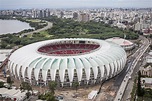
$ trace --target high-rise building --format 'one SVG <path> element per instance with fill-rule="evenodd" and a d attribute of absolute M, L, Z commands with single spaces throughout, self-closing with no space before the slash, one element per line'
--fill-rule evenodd
<path fill-rule="evenodd" d="M 44 17 L 43 16 L 43 12 L 44 11 L 40 10 L 39 15 L 40 18 Z"/>
<path fill-rule="evenodd" d="M 77 20 L 78 18 L 78 14 L 79 13 L 75 12 L 73 14 L 73 19 Z"/>
<path fill-rule="evenodd" d="M 83 14 L 79 14 L 78 19 L 78 21 L 86 22 L 90 20 L 90 18 L 89 14 L 85 13 L 81 13 Z"/>

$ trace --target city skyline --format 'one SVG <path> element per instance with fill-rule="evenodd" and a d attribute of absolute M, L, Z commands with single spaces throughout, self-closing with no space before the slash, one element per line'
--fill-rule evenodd
<path fill-rule="evenodd" d="M 61 0 L 55 0 L 57 1 L 51 0 L 43 0 L 43 2 L 40 0 L 36 0 L 36 2 L 33 0 L 28 0 L 24 1 L 18 0 L 0 0 L 0 8 L 1 10 L 6 9 L 20 9 L 37 8 L 91 8 L 102 7 L 100 8 L 104 7 L 117 8 L 147 8 L 152 7 L 151 4 L 152 6 L 152 0 L 141 0 L 143 1 L 139 0 L 95 0 L 97 1 L 93 0 L 64 0 L 64 2 Z"/>

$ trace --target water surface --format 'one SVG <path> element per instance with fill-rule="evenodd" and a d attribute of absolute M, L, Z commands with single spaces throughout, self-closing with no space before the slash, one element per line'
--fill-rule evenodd
<path fill-rule="evenodd" d="M 33 29 L 29 24 L 29 23 L 18 21 L 20 20 L 1 20 L 0 18 L 0 35 L 5 34 L 11 33 L 9 34 L 13 33 L 17 33 L 23 30 L 28 29 Z"/>

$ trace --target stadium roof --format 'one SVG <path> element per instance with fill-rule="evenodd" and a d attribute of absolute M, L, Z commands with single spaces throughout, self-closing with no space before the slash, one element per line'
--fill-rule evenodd
<path fill-rule="evenodd" d="M 113 37 L 113 38 L 106 39 L 106 41 L 110 41 L 115 43 L 121 46 L 129 45 L 133 45 L 133 43 L 132 42 L 122 38 L 117 37 Z"/>
<path fill-rule="evenodd" d="M 46 81 L 47 77 L 47 73 L 49 69 L 50 70 L 51 78 L 51 80 L 55 80 L 55 76 L 58 69 L 61 82 L 65 81 L 64 80 L 65 70 L 68 70 L 68 73 L 70 82 L 72 82 L 73 81 L 74 71 L 76 69 L 77 74 L 82 74 L 78 76 L 78 81 L 81 81 L 82 77 L 83 68 L 85 70 L 87 81 L 90 77 L 90 68 L 92 68 L 94 73 L 94 78 L 97 78 L 98 70 L 97 66 L 98 67 L 100 67 L 102 74 L 101 72 L 102 77 L 104 76 L 104 72 L 105 72 L 104 68 L 101 67 L 106 66 L 107 66 L 107 75 L 111 75 L 109 74 L 110 68 L 111 68 L 111 73 L 115 75 L 114 71 L 118 70 L 124 66 L 125 64 L 126 58 L 126 54 L 123 48 L 116 44 L 107 42 L 102 40 L 92 39 L 87 39 L 79 38 L 75 39 L 71 38 L 73 39 L 59 39 L 43 41 L 31 44 L 23 47 L 17 50 L 11 55 L 9 59 L 10 61 L 8 65 L 9 68 L 12 67 L 13 74 L 18 75 L 19 77 L 20 67 L 22 67 L 22 72 L 21 72 L 24 79 L 26 68 L 28 67 L 27 71 L 29 79 L 31 79 L 31 72 L 34 68 L 34 75 L 36 80 L 38 80 L 40 70 L 42 70 L 42 76 L 44 81 Z M 51 55 L 44 54 L 38 51 L 39 48 L 48 44 L 52 43 L 68 41 L 74 41 L 72 40 L 79 41 L 89 41 L 94 42 L 100 45 L 97 49 L 91 51 L 86 53 L 75 55 L 77 54 L 64 56 L 56 55 Z M 109 64 L 113 67 L 112 69 L 110 66 L 109 68 Z M 119 63 L 116 62 L 119 61 Z"/>

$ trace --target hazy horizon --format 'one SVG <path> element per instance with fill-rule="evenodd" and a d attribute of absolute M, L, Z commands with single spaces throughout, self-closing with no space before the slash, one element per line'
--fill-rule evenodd
<path fill-rule="evenodd" d="M 152 6 L 152 0 L 63 0 L 65 1 L 61 0 L 55 0 L 57 1 L 51 0 L 42 0 L 44 1 L 40 0 L 0 0 L 0 8 L 1 10 L 8 9 L 23 9 L 40 8 L 38 9 L 47 8 L 55 8 L 53 9 L 60 8 L 107 8 L 105 7 L 112 8 L 151 8 Z"/>

